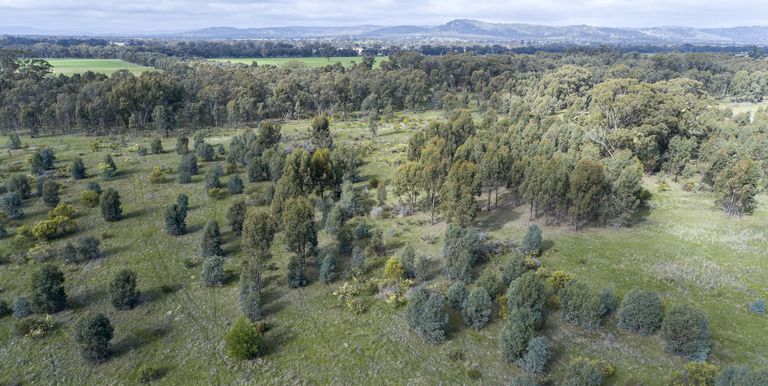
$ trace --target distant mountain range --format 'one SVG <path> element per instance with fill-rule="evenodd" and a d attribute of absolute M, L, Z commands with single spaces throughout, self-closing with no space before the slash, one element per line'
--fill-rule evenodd
<path fill-rule="evenodd" d="M 183 32 L 123 34 L 132 37 L 160 37 L 194 39 L 268 39 L 273 40 L 339 38 L 358 40 L 401 40 L 490 42 L 509 43 L 529 42 L 540 43 L 574 43 L 579 44 L 594 43 L 617 44 L 705 44 L 728 45 L 768 45 L 768 26 L 751 26 L 720 28 L 698 28 L 677 26 L 637 28 L 601 27 L 587 25 L 551 26 L 515 23 L 493 23 L 474 20 L 458 19 L 442 25 L 434 26 L 403 25 L 399 26 L 384 26 L 368 25 L 333 27 L 288 26 L 284 27 L 249 28 L 215 27 Z M 0 27 L 0 33 L 33 35 L 45 33 L 34 29 L 22 27 Z"/>

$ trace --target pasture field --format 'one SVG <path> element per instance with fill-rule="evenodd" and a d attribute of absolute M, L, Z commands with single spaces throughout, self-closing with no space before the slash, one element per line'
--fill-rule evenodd
<path fill-rule="evenodd" d="M 259 65 L 272 65 L 281 66 L 289 63 L 296 62 L 302 63 L 307 66 L 315 68 L 340 63 L 345 66 L 349 66 L 351 62 L 360 63 L 363 57 L 356 56 L 351 57 L 329 57 L 331 58 L 319 57 L 291 58 L 230 58 L 210 59 L 211 61 L 220 62 L 226 62 L 249 65 L 255 62 Z M 376 57 L 374 64 L 374 69 L 380 66 L 381 62 L 387 60 L 387 57 Z"/>
<path fill-rule="evenodd" d="M 119 70 L 126 69 L 135 75 L 139 75 L 143 72 L 148 71 L 156 71 L 156 69 L 127 62 L 117 59 L 63 59 L 53 58 L 51 59 L 44 59 L 53 66 L 53 75 L 62 74 L 70 76 L 79 73 L 81 74 L 88 71 L 110 75 Z"/>
<path fill-rule="evenodd" d="M 288 257 L 278 235 L 265 292 L 266 319 L 272 327 L 266 334 L 267 352 L 255 361 L 236 362 L 226 357 L 222 335 L 238 315 L 238 267 L 243 258 L 238 239 L 226 224 L 226 209 L 240 197 L 230 195 L 220 200 L 209 199 L 198 174 L 192 184 L 178 185 L 172 173 L 165 184 L 150 184 L 148 177 L 154 166 L 176 169 L 181 158 L 174 152 L 175 138 L 163 139 L 164 154 L 140 156 L 133 150 L 138 143 L 148 148 L 151 138 L 127 136 L 96 137 L 73 136 L 22 138 L 32 149 L 0 152 L 0 175 L 29 172 L 25 161 L 35 147 L 50 146 L 55 150 L 59 170 L 67 167 L 76 156 L 83 158 L 91 176 L 107 152 L 113 154 L 119 173 L 109 181 L 96 176 L 77 181 L 62 175 L 62 200 L 80 210 L 77 233 L 54 242 L 55 246 L 85 235 L 97 237 L 106 256 L 84 264 L 58 264 L 65 273 L 69 307 L 53 316 L 58 326 L 47 336 L 35 339 L 15 336 L 12 316 L 0 320 L 0 383 L 46 384 L 54 378 L 61 384 L 98 384 L 107 379 L 133 384 L 141 367 L 151 365 L 163 370 L 158 384 L 359 384 L 374 381 L 379 384 L 508 384 L 521 370 L 502 361 L 498 342 L 503 323 L 495 312 L 489 326 L 477 332 L 464 326 L 459 315 L 451 312 L 447 342 L 433 347 L 407 329 L 403 308 L 394 308 L 372 295 L 367 313 L 354 315 L 334 295 L 343 279 L 326 286 L 316 281 L 316 262 L 310 262 L 310 286 L 299 289 L 288 289 L 285 276 Z M 747 311 L 747 302 L 768 296 L 768 198 L 760 194 L 758 210 L 751 216 L 731 219 L 715 206 L 710 192 L 686 192 L 673 182 L 669 191 L 658 192 L 654 176 L 643 183 L 653 194 L 649 209 L 634 226 L 624 229 L 592 228 L 577 232 L 565 227 L 542 225 L 546 249 L 541 259 L 546 270 L 567 270 L 595 288 L 610 287 L 622 296 L 635 286 L 660 291 L 665 307 L 686 303 L 703 309 L 709 317 L 714 342 L 710 360 L 717 365 L 738 364 L 768 367 L 768 318 Z M 663 351 L 659 336 L 637 337 L 616 328 L 614 317 L 592 334 L 562 322 L 558 312 L 551 313 L 542 332 L 553 342 L 552 384 L 560 384 L 567 361 L 578 355 L 606 359 L 618 370 L 605 384 L 664 384 L 666 377 L 686 362 Z M 365 120 L 332 123 L 335 141 L 353 143 L 364 151 L 361 191 L 373 176 L 386 180 L 405 157 L 405 145 L 414 128 L 436 115 L 432 113 L 400 115 L 380 127 L 379 135 L 372 143 Z M 445 223 L 430 225 L 428 213 L 367 221 L 383 232 L 390 257 L 409 245 L 429 257 L 431 273 L 427 286 L 445 290 L 449 284 L 442 273 L 440 253 Z M 110 318 L 115 329 L 112 358 L 100 365 L 82 364 L 72 339 L 73 323 L 88 312 L 102 312 Z M 219 220 L 223 232 L 229 279 L 222 288 L 208 288 L 201 285 L 198 247 L 204 223 L 210 219 Z M 496 240 L 520 240 L 529 224 L 527 207 L 512 207 L 502 194 L 499 207 L 480 214 L 476 226 Z M 125 219 L 107 224 L 96 209 L 85 209 L 78 199 L 89 181 L 120 192 Z M 114 311 L 105 292 L 112 276 L 124 267 L 136 271 L 142 304 L 130 311 Z M 41 263 L 8 261 L 0 266 L 0 298 L 10 301 L 17 296 L 29 294 L 30 273 Z M 189 233 L 178 238 L 165 234 L 163 212 L 181 192 L 190 195 Z M 305 141 L 309 121 L 283 121 L 283 142 Z M 48 210 L 34 197 L 24 201 L 22 225 L 45 219 Z M 22 247 L 12 235 L 0 241 L 0 255 L 18 253 Z M 210 131 L 206 142 L 227 145 L 235 130 Z M 382 277 L 385 257 L 368 259 L 369 275 Z M 494 259 L 476 268 L 477 276 L 484 270 L 497 270 L 503 261 Z M 254 194 L 268 182 L 246 183 L 245 195 Z M 329 248 L 330 236 L 319 230 L 320 249 Z M 95 140 L 103 145 L 97 152 L 90 148 Z M 201 173 L 215 164 L 201 163 Z M 397 200 L 390 191 L 389 205 Z M 237 171 L 246 180 L 243 169 Z"/>

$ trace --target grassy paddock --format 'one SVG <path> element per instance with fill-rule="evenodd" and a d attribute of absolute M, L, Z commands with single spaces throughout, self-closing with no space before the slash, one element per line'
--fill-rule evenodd
<path fill-rule="evenodd" d="M 251 65 L 250 64 L 255 62 L 259 65 L 272 65 L 281 66 L 290 63 L 298 62 L 312 68 L 322 67 L 339 63 L 345 66 L 349 66 L 351 62 L 358 63 L 362 62 L 362 57 L 355 56 L 353 57 L 329 57 L 331 58 L 319 57 L 291 58 L 229 58 L 211 59 L 212 61 L 221 62 L 226 62 Z M 374 67 L 379 67 L 382 61 L 388 60 L 386 57 L 376 57 L 374 64 Z"/>
<path fill-rule="evenodd" d="M 119 70 L 126 69 L 137 76 L 146 71 L 153 71 L 153 68 L 139 65 L 116 59 L 55 59 L 44 59 L 53 66 L 53 74 L 62 74 L 70 76 L 79 73 L 81 74 L 88 71 L 110 75 Z"/>
<path fill-rule="evenodd" d="M 435 347 L 409 332 L 402 311 L 370 297 L 370 311 L 354 316 L 332 294 L 342 282 L 326 286 L 314 281 L 317 263 L 310 261 L 311 286 L 289 290 L 284 279 L 288 257 L 278 240 L 272 261 L 277 269 L 267 272 L 265 298 L 267 320 L 273 327 L 267 335 L 268 349 L 263 358 L 250 362 L 236 362 L 225 357 L 222 337 L 239 313 L 237 299 L 238 266 L 242 259 L 238 241 L 225 224 L 226 210 L 239 196 L 213 201 L 206 196 L 200 175 L 189 185 L 148 183 L 148 175 L 155 166 L 177 167 L 180 157 L 173 152 L 175 139 L 163 139 L 164 154 L 141 157 L 125 148 L 113 152 L 120 173 L 109 182 L 95 176 L 78 182 L 62 177 L 62 201 L 74 205 L 80 212 L 78 233 L 55 241 L 56 246 L 84 235 L 100 238 L 105 257 L 83 264 L 59 264 L 65 273 L 70 308 L 54 316 L 58 327 L 44 339 L 22 339 L 13 334 L 13 317 L 0 319 L 0 384 L 20 379 L 29 384 L 48 383 L 53 375 L 62 384 L 93 384 L 111 380 L 133 384 L 138 368 L 146 364 L 161 368 L 165 374 L 158 384 L 227 384 L 250 383 L 291 384 L 352 384 L 370 382 L 371 378 L 382 384 L 432 384 L 439 382 L 462 384 L 507 384 L 520 370 L 502 361 L 497 342 L 503 323 L 495 315 L 488 327 L 477 332 L 462 326 L 460 315 L 451 314 L 448 342 Z M 689 193 L 672 184 L 671 191 L 657 193 L 653 177 L 644 182 L 654 194 L 651 211 L 635 226 L 625 229 L 599 228 L 575 232 L 565 227 L 542 226 L 546 245 L 542 260 L 548 270 L 566 269 L 595 288 L 612 287 L 621 296 L 635 286 L 660 291 L 666 307 L 688 302 L 708 313 L 714 342 L 711 359 L 720 366 L 734 363 L 761 366 L 768 365 L 766 318 L 747 312 L 747 302 L 768 295 L 768 264 L 764 261 L 768 243 L 768 200 L 761 194 L 758 212 L 741 219 L 729 218 L 713 205 L 713 197 L 707 192 Z M 663 378 L 686 362 L 663 352 L 659 336 L 635 337 L 615 328 L 613 319 L 600 331 L 591 334 L 563 323 L 557 312 L 550 315 L 543 331 L 553 342 L 552 376 L 556 385 L 568 360 L 578 355 L 605 359 L 617 366 L 617 374 L 607 382 L 619 385 L 631 380 L 650 385 L 663 383 Z M 376 142 L 371 144 L 365 120 L 332 123 L 337 142 L 353 142 L 368 150 L 361 175 L 386 179 L 405 156 L 405 143 L 412 130 L 438 114 L 432 112 L 409 115 L 381 125 Z M 445 224 L 430 225 L 426 213 L 403 218 L 394 217 L 370 223 L 382 230 L 393 255 L 408 243 L 431 261 L 431 286 L 447 289 L 439 256 Z M 98 366 L 82 364 L 71 336 L 74 322 L 88 312 L 104 312 L 114 324 L 113 358 Z M 204 224 L 209 218 L 220 221 L 226 242 L 228 283 L 219 289 L 201 286 L 198 247 Z M 22 139 L 33 147 L 48 145 L 55 149 L 58 167 L 67 166 L 75 156 L 83 157 L 91 175 L 107 151 L 91 152 L 90 145 L 96 138 L 63 136 Z M 498 239 L 520 240 L 528 224 L 527 207 L 502 206 L 480 215 L 476 225 Z M 105 224 L 97 208 L 85 209 L 79 202 L 80 193 L 91 180 L 118 190 L 122 197 L 125 220 Z M 105 293 L 110 278 L 123 267 L 137 271 L 142 303 L 135 310 L 114 312 Z M 29 295 L 29 277 L 39 262 L 0 265 L 0 298 L 10 301 L 18 295 Z M 190 196 L 189 235 L 170 237 L 163 231 L 163 211 L 182 191 Z M 0 171 L 4 179 L 12 173 L 29 170 L 24 161 L 32 151 L 0 151 Z M 48 210 L 33 197 L 24 201 L 25 225 L 44 219 Z M 304 140 L 310 122 L 290 121 L 283 124 L 284 141 Z M 227 144 L 234 130 L 214 131 L 206 141 Z M 0 251 L 12 252 L 17 248 L 12 237 L 0 240 Z M 381 276 L 383 258 L 370 261 L 372 275 Z M 476 269 L 477 276 L 485 269 L 497 270 L 502 261 L 493 260 Z M 126 137 L 127 145 L 148 144 L 152 138 Z M 320 231 L 320 248 L 328 248 L 331 239 Z M 466 372 L 478 368 L 482 377 L 475 381 Z M 201 173 L 213 163 L 202 163 Z M 246 192 L 257 186 L 247 182 Z M 105 145 L 111 139 L 99 138 Z"/>

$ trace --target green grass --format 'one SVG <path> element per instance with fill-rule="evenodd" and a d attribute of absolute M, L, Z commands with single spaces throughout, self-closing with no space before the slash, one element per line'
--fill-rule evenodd
<path fill-rule="evenodd" d="M 140 75 L 142 72 L 156 70 L 152 68 L 127 62 L 117 59 L 44 59 L 53 66 L 53 74 L 62 74 L 70 76 L 79 73 L 81 74 L 88 71 L 110 75 L 119 70 L 125 69 L 136 75 Z"/>
<path fill-rule="evenodd" d="M 351 57 L 332 57 L 328 58 L 320 57 L 290 58 L 229 58 L 211 59 L 212 61 L 221 62 L 226 62 L 250 65 L 253 62 L 257 62 L 258 65 L 272 65 L 281 66 L 289 63 L 293 63 L 297 62 L 313 68 L 322 67 L 336 63 L 340 63 L 345 66 L 349 66 L 351 62 L 360 63 L 363 57 L 356 56 Z M 376 57 L 374 64 L 375 68 L 379 67 L 382 61 L 388 60 L 386 57 Z"/>
<path fill-rule="evenodd" d="M 503 323 L 495 316 L 489 326 L 478 332 L 463 327 L 459 315 L 451 314 L 448 342 L 437 346 L 430 345 L 408 331 L 402 311 L 371 297 L 371 309 L 363 315 L 353 315 L 332 295 L 342 281 L 326 286 L 314 281 L 308 288 L 288 290 L 285 279 L 288 256 L 278 240 L 272 261 L 278 269 L 267 273 L 265 299 L 267 319 L 274 328 L 267 334 L 268 352 L 255 362 L 237 362 L 226 358 L 222 341 L 226 329 L 238 317 L 237 273 L 242 257 L 238 241 L 225 224 L 225 211 L 239 196 L 212 202 L 206 195 L 199 175 L 189 184 L 149 184 L 148 175 L 157 164 L 175 168 L 180 157 L 172 152 L 175 140 L 164 139 L 165 154 L 141 157 L 125 148 L 112 152 L 120 172 L 114 180 L 104 181 L 96 176 L 78 182 L 63 177 L 62 201 L 74 205 L 80 212 L 78 234 L 54 242 L 58 245 L 86 234 L 100 238 L 106 257 L 83 264 L 60 264 L 65 273 L 70 308 L 53 316 L 59 327 L 49 336 L 35 341 L 14 336 L 11 317 L 0 319 L 0 382 L 19 380 L 32 384 L 49 382 L 53 375 L 62 384 L 132 383 L 141 365 L 161 366 L 166 372 L 159 384 L 226 384 L 249 383 L 284 384 L 360 384 L 375 379 L 378 384 L 474 384 L 508 384 L 519 369 L 501 361 L 497 342 Z M 761 194 L 758 212 L 741 219 L 729 218 L 714 206 L 711 194 L 684 192 L 674 183 L 670 191 L 657 193 L 653 177 L 644 182 L 654 194 L 651 210 L 641 223 L 626 229 L 600 228 L 577 232 L 565 227 L 543 226 L 546 249 L 541 259 L 548 270 L 567 270 L 596 288 L 613 287 L 621 296 L 635 286 L 660 291 L 666 306 L 689 302 L 708 313 L 714 342 L 711 359 L 719 365 L 736 364 L 763 366 L 768 362 L 766 318 L 747 312 L 747 302 L 768 295 L 768 265 L 764 260 L 768 244 L 768 199 Z M 553 361 L 550 369 L 556 385 L 569 358 L 580 355 L 606 359 L 617 366 L 617 373 L 607 384 L 622 384 L 630 379 L 648 385 L 664 383 L 663 378 L 686 362 L 663 352 L 659 336 L 635 337 L 615 328 L 613 319 L 599 332 L 589 333 L 562 323 L 557 312 L 551 314 L 542 332 L 553 340 Z M 382 124 L 376 142 L 371 144 L 365 120 L 332 123 L 336 141 L 354 143 L 368 150 L 362 176 L 388 178 L 405 157 L 405 143 L 412 131 L 439 113 L 396 115 L 392 121 Z M 392 255 L 408 243 L 430 258 L 432 275 L 429 285 L 444 290 L 449 284 L 442 276 L 439 254 L 445 223 L 430 225 L 426 212 L 403 218 L 395 217 L 368 222 L 383 230 Z M 114 357 L 102 365 L 83 365 L 72 340 L 73 323 L 87 312 L 104 312 L 115 326 Z M 188 269 L 183 261 L 196 258 L 202 227 L 209 218 L 222 223 L 230 282 L 220 289 L 201 286 L 200 263 Z M 481 214 L 476 224 L 497 240 L 520 240 L 528 224 L 527 207 L 511 208 L 502 195 L 500 208 Z M 92 174 L 107 150 L 92 153 L 88 146 L 97 139 L 78 136 L 22 138 L 33 147 L 48 145 L 55 149 L 59 169 L 81 155 Z M 105 224 L 97 209 L 83 209 L 78 195 L 90 180 L 118 190 L 122 196 L 125 220 Z M 122 268 L 135 269 L 143 296 L 138 309 L 114 312 L 105 293 L 109 279 Z M 29 293 L 28 282 L 36 262 L 0 265 L 0 298 L 7 300 Z M 190 195 L 189 235 L 170 237 L 163 231 L 163 210 L 181 191 Z M 25 160 L 32 150 L 0 151 L 0 172 L 4 178 L 15 172 L 28 172 Z M 308 121 L 288 121 L 283 124 L 285 141 L 301 141 L 307 136 Z M 34 198 L 24 201 L 25 225 L 44 219 L 48 210 Z M 217 131 L 206 141 L 227 144 L 233 131 Z M 12 252 L 18 249 L 12 237 L 0 240 L 0 251 Z M 370 261 L 373 276 L 381 276 L 384 257 Z M 127 145 L 148 144 L 152 138 L 126 138 Z M 475 270 L 496 269 L 502 262 L 494 259 Z M 469 369 L 478 369 L 483 377 L 474 381 L 466 374 Z M 331 239 L 320 231 L 320 248 L 328 247 Z M 450 352 L 461 351 L 465 359 L 451 360 Z M 310 277 L 315 278 L 316 264 L 310 263 Z M 428 236 L 437 236 L 437 243 L 427 243 Z M 246 183 L 246 192 L 257 184 Z M 102 238 L 104 231 L 115 237 Z"/>

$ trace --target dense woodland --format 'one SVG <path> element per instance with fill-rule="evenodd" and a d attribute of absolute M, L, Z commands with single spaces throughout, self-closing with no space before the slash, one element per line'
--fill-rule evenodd
<path fill-rule="evenodd" d="M 136 77 L 125 70 L 109 76 L 91 73 L 53 77 L 46 61 L 23 58 L 19 51 L 0 51 L 0 125 L 14 151 L 29 151 L 29 173 L 2 176 L 6 184 L 2 205 L 6 220 L 23 221 L 22 202 L 36 195 L 50 208 L 49 219 L 16 228 L 14 242 L 32 250 L 37 242 L 69 237 L 78 231 L 73 207 L 60 202 L 55 153 L 49 148 L 25 149 L 21 136 L 53 136 L 62 134 L 154 136 L 149 154 L 164 154 L 159 137 L 176 137 L 177 166 L 169 170 L 158 166 L 149 177 L 154 184 L 175 173 L 177 185 L 189 184 L 200 173 L 207 196 L 214 200 L 243 193 L 245 183 L 270 182 L 256 202 L 237 201 L 227 210 L 228 223 L 243 249 L 238 300 L 244 317 L 233 323 L 224 340 L 229 357 L 250 360 L 264 353 L 262 291 L 277 237 L 290 255 L 284 274 L 288 288 L 306 287 L 313 278 L 307 266 L 315 266 L 320 283 L 344 282 L 335 294 L 352 313 L 366 312 L 360 296 L 371 288 L 365 259 L 389 254 L 381 230 L 367 228 L 387 210 L 399 216 L 428 212 L 430 225 L 445 222 L 441 272 L 451 285 L 444 293 L 426 285 L 425 260 L 408 247 L 384 263 L 384 277 L 378 282 L 389 305 L 404 306 L 408 328 L 429 343 L 438 344 L 448 339 L 446 304 L 460 314 L 468 329 L 482 330 L 495 314 L 505 324 L 498 338 L 499 356 L 527 374 L 514 379 L 517 385 L 531 385 L 545 378 L 552 353 L 549 338 L 540 333 L 548 316 L 556 310 L 567 324 L 593 332 L 612 319 L 620 329 L 641 337 L 659 332 L 665 352 L 694 361 L 674 376 L 673 384 L 694 385 L 697 374 L 718 372 L 707 360 L 713 344 L 706 314 L 689 305 L 664 308 L 657 292 L 635 289 L 620 299 L 608 288 L 598 290 L 563 270 L 551 273 L 541 267 L 542 229 L 532 224 L 521 242 L 508 244 L 487 240 L 475 222 L 479 212 L 496 210 L 505 200 L 515 207 L 526 204 L 529 220 L 579 231 L 588 227 L 628 227 L 642 220 L 652 196 L 642 183 L 645 175 L 663 176 L 683 185 L 686 191 L 714 192 L 718 206 L 735 219 L 753 213 L 768 170 L 768 111 L 740 115 L 719 107 L 721 99 L 760 103 L 768 92 L 768 69 L 762 59 L 724 54 L 670 53 L 649 55 L 616 51 L 486 55 L 454 54 L 437 57 L 409 51 L 395 52 L 376 69 L 369 58 L 353 66 L 332 65 L 322 68 L 230 65 L 189 58 L 215 55 L 188 51 L 149 52 L 99 45 L 76 50 L 111 51 L 110 56 L 159 68 Z M 390 180 L 369 179 L 362 189 L 360 167 L 365 161 L 366 149 L 335 140 L 332 126 L 353 119 L 366 118 L 372 142 L 380 124 L 398 112 L 438 109 L 445 115 L 420 126 L 399 122 L 411 135 Z M 63 272 L 54 265 L 42 265 L 31 278 L 32 300 L 17 299 L 21 321 L 33 311 L 54 314 L 67 307 Z M 114 328 L 108 318 L 100 315 L 78 321 L 74 338 L 86 363 L 107 361 Z M 225 286 L 222 229 L 213 219 L 205 224 L 199 250 L 202 261 L 200 280 L 208 287 Z M 569 361 L 563 385 L 599 385 L 616 371 L 609 362 L 579 357 Z M 124 221 L 121 192 L 90 183 L 81 196 L 84 207 L 98 208 L 105 222 Z M 109 284 L 110 301 L 117 311 L 139 307 L 135 271 L 118 273 Z M 189 197 L 181 194 L 162 213 L 169 238 L 188 234 Z M 68 263 L 85 262 L 99 257 L 99 240 L 82 237 L 75 243 L 68 241 L 55 253 Z M 109 151 L 98 165 L 86 165 L 77 157 L 66 169 L 73 180 L 84 179 L 92 169 L 108 182 L 120 173 Z M 766 373 L 732 367 L 717 374 L 718 385 L 764 384 Z M 310 119 L 303 141 L 284 143 L 279 120 Z M 206 143 L 205 129 L 244 128 L 224 146 Z M 476 277 L 472 272 L 494 256 L 507 256 L 502 272 Z M 319 248 L 319 231 L 332 240 L 333 250 Z"/>

